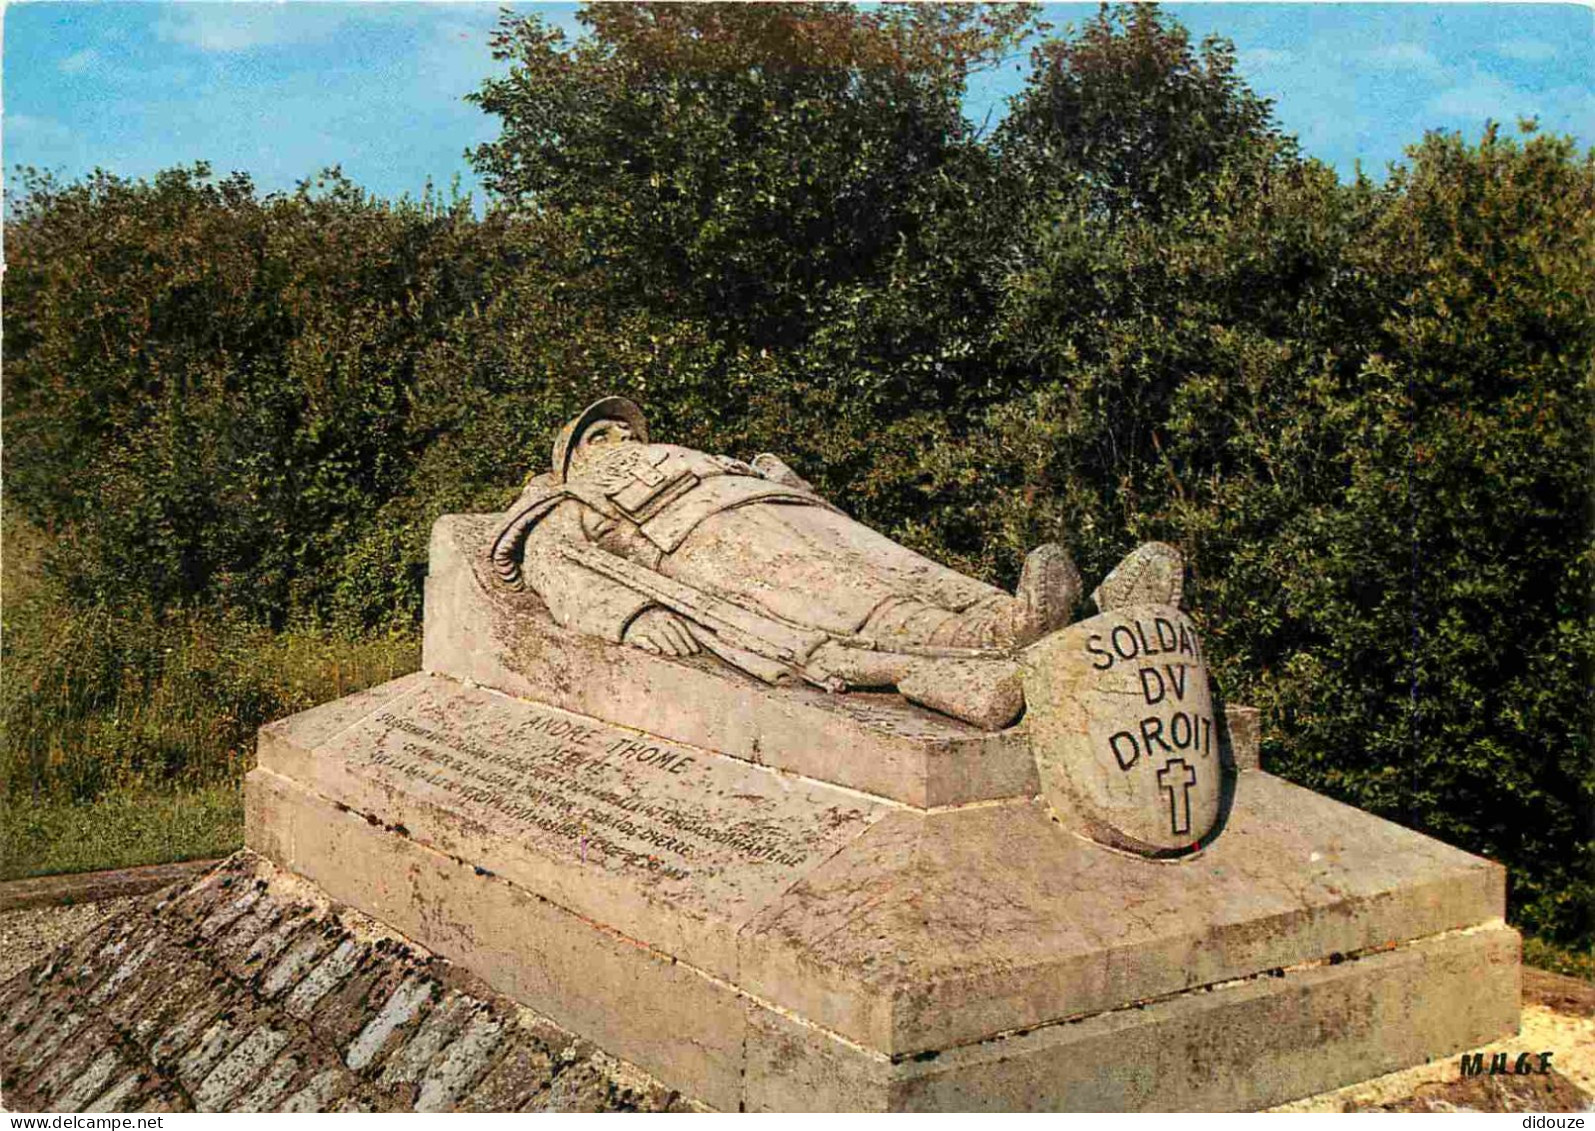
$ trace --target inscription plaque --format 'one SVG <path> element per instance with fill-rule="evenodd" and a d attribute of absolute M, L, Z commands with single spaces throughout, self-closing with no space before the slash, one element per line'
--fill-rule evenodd
<path fill-rule="evenodd" d="M 883 808 L 831 787 L 576 714 L 481 689 L 452 689 L 446 695 L 426 683 L 384 704 L 315 752 L 322 765 L 341 767 L 328 789 L 338 794 L 337 781 L 363 781 L 388 797 L 410 796 L 453 815 L 436 828 L 478 827 L 512 859 L 540 859 L 565 874 L 573 887 L 616 881 L 639 887 L 674 905 L 722 910 L 755 904 L 784 889 L 876 818 Z M 333 797 L 359 811 L 359 796 Z M 426 840 L 439 840 L 420 829 L 405 830 Z"/>
<path fill-rule="evenodd" d="M 1183 612 L 1170 605 L 1129 605 L 1080 622 L 1043 640 L 1025 653 L 1025 687 L 1030 733 L 1043 792 L 1055 813 L 1079 815 L 1089 836 L 1146 855 L 1171 855 L 1192 850 L 1214 827 L 1219 811 L 1223 775 L 1208 673 L 1195 627 Z"/>

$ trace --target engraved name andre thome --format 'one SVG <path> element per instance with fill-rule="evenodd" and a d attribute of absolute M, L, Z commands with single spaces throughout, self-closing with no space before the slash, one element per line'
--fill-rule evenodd
<path fill-rule="evenodd" d="M 1180 623 L 1155 615 L 1148 621 L 1134 619 L 1088 637 L 1084 645 L 1092 667 L 1101 672 L 1135 670 L 1129 693 L 1139 695 L 1151 710 L 1133 726 L 1110 734 L 1107 744 L 1119 769 L 1128 773 L 1143 759 L 1159 765 L 1155 772 L 1158 789 L 1167 799 L 1171 834 L 1182 835 L 1191 833 L 1190 793 L 1198 781 L 1196 761 L 1212 757 L 1214 740 L 1212 716 L 1205 709 L 1187 710 L 1188 695 L 1203 709 L 1210 702 L 1204 693 L 1206 674 L 1197 633 L 1181 618 Z"/>
<path fill-rule="evenodd" d="M 806 848 L 764 822 L 728 820 L 722 815 L 695 812 L 627 788 L 610 788 L 605 779 L 622 768 L 639 767 L 651 774 L 680 778 L 699 769 L 700 760 L 668 745 L 639 740 L 541 712 L 528 718 L 506 736 L 515 748 L 482 745 L 462 735 L 385 711 L 374 720 L 409 737 L 399 740 L 397 750 L 381 747 L 372 756 L 372 762 L 480 804 L 570 843 L 583 861 L 609 859 L 678 880 L 690 876 L 686 863 L 718 848 L 747 858 L 796 868 L 806 859 Z"/>

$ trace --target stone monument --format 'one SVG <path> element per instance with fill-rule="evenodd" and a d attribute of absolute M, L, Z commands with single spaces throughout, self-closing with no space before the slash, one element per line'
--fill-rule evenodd
<path fill-rule="evenodd" d="M 905 698 L 990 730 L 1014 721 L 1024 705 L 1015 651 L 1065 623 L 1079 593 L 1079 576 L 1060 546 L 1043 546 L 1029 555 L 1015 596 L 955 572 L 889 540 L 841 513 L 777 457 L 765 453 L 749 463 L 650 441 L 640 408 L 627 399 L 609 396 L 566 424 L 555 445 L 551 473 L 533 478 L 494 538 L 491 555 L 497 577 L 511 589 L 531 589 L 556 625 L 667 656 L 687 656 L 705 649 L 728 665 L 773 686 L 803 681 L 829 691 L 894 687 Z"/>
<path fill-rule="evenodd" d="M 1092 593 L 1093 611 L 1074 621 L 1081 580 L 1060 546 L 1033 550 L 1013 595 L 947 569 L 853 521 L 774 455 L 747 462 L 653 441 L 638 405 L 611 396 L 570 421 L 551 464 L 503 515 L 445 515 L 433 529 L 422 672 L 264 727 L 248 789 L 248 847 L 702 1104 L 726 1110 L 1249 1109 L 1286 1101 L 1483 1043 L 1517 1027 L 1518 936 L 1504 924 L 1502 868 L 1275 778 L 1259 768 L 1257 712 L 1220 703 L 1182 597 L 1179 553 L 1158 543 L 1136 549 Z"/>
<path fill-rule="evenodd" d="M 1501 868 L 1283 782 L 1260 770 L 1258 712 L 1221 703 L 1183 599 L 1181 555 L 1158 542 L 1135 549 L 1098 586 L 1078 620 L 1080 576 L 1058 545 L 1033 550 L 1012 595 L 947 569 L 852 521 L 774 455 L 743 461 L 653 442 L 639 406 L 611 396 L 570 421 L 551 464 L 503 515 L 446 515 L 433 529 L 423 671 L 265 727 L 247 788 L 249 848 L 185 891 L 171 890 L 108 922 L 0 987 L 0 1086 L 25 1105 L 56 1110 L 535 1110 L 593 1106 L 748 1109 L 1228 1109 L 1265 1107 L 1479 1044 L 1517 1027 L 1518 938 L 1504 923 Z"/>

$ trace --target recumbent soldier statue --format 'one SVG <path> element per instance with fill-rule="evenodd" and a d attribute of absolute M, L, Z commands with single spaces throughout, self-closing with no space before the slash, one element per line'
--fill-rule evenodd
<path fill-rule="evenodd" d="M 780 459 L 766 453 L 749 462 L 651 441 L 642 410 L 626 397 L 605 397 L 568 422 L 555 442 L 551 472 L 534 478 L 507 514 L 491 549 L 495 573 L 506 586 L 534 590 L 559 626 L 672 657 L 706 652 L 770 684 L 800 679 L 826 688 L 896 688 L 905 698 L 990 730 L 1013 722 L 1025 705 L 1016 652 L 1067 623 L 1081 591 L 1079 575 L 1063 547 L 1047 543 L 1029 553 L 1014 595 L 944 567 L 853 520 L 821 497 Z"/>

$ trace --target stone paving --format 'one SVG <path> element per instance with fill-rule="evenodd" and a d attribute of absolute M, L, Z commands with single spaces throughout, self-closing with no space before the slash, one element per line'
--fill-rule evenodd
<path fill-rule="evenodd" d="M 11 1111 L 560 1111 L 685 1110 L 689 1106 L 674 1093 L 496 993 L 451 963 L 420 950 L 358 913 L 332 906 L 311 887 L 244 851 L 195 883 L 175 886 L 115 913 L 74 941 L 61 945 L 0 987 L 0 1105 Z"/>

